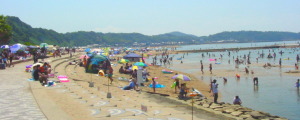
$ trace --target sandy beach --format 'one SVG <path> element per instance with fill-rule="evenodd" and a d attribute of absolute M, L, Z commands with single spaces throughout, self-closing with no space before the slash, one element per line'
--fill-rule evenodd
<path fill-rule="evenodd" d="M 133 90 L 122 90 L 121 87 L 128 85 L 128 81 L 119 81 L 117 77 L 124 77 L 129 78 L 129 75 L 119 74 L 117 71 L 121 64 L 114 66 L 114 80 L 113 84 L 109 86 L 109 90 L 113 96 L 111 99 L 105 98 L 108 91 L 108 86 L 107 85 L 108 81 L 106 77 L 100 76 L 93 74 L 85 73 L 84 68 L 74 65 L 68 65 L 68 61 L 73 60 L 65 58 L 54 61 L 54 58 L 50 58 L 45 61 L 50 61 L 51 66 L 57 66 L 54 70 L 57 75 L 66 75 L 70 78 L 71 82 L 67 83 L 57 83 L 57 85 L 52 87 L 43 87 L 37 82 L 30 82 L 32 90 L 43 112 L 44 112 L 48 119 L 71 119 L 75 120 L 88 119 L 129 119 L 141 119 L 152 118 L 169 119 L 173 118 L 180 119 L 191 119 L 191 110 L 189 105 L 180 104 L 180 105 L 164 99 L 164 96 L 149 94 L 145 92 L 153 90 L 148 87 L 140 87 L 142 92 L 138 92 Z M 151 76 L 159 77 L 158 82 L 167 86 L 165 89 L 157 89 L 157 93 L 169 94 L 172 98 L 176 98 L 178 94 L 175 94 L 173 89 L 169 87 L 173 82 L 171 78 L 174 74 L 163 74 L 161 71 L 162 67 L 151 66 L 147 68 Z M 202 92 L 207 96 L 209 96 L 208 89 L 208 85 L 197 81 L 191 76 L 194 81 L 188 81 L 188 87 L 193 84 L 193 86 Z M 195 119 L 229 119 L 223 116 L 216 116 L 212 113 L 203 113 L 199 112 L 199 114 L 194 116 Z M 141 112 L 141 105 L 147 106 L 147 112 Z M 89 82 L 94 82 L 94 87 L 89 87 Z M 48 78 L 51 80 L 56 80 L 56 78 Z M 28 78 L 31 76 L 28 73 Z"/>
<path fill-rule="evenodd" d="M 209 85 L 200 79 L 192 75 L 202 73 L 196 73 L 188 74 L 173 70 L 174 74 L 165 74 L 161 72 L 163 69 L 170 70 L 159 66 L 151 66 L 147 67 L 148 72 L 150 72 L 150 77 L 158 77 L 157 82 L 166 86 L 165 88 L 156 88 L 156 94 L 147 93 L 153 91 L 151 87 L 146 87 L 152 82 L 145 83 L 145 87 L 139 87 L 140 91 L 130 90 L 122 90 L 121 88 L 129 84 L 128 81 L 119 80 L 118 77 L 130 78 L 130 75 L 124 74 L 120 74 L 118 70 L 122 64 L 118 64 L 117 61 L 113 62 L 114 75 L 113 76 L 114 80 L 111 86 L 107 83 L 109 78 L 95 74 L 85 73 L 84 67 L 80 67 L 79 65 L 69 65 L 69 61 L 78 60 L 80 55 L 85 53 L 77 53 L 73 58 L 69 58 L 67 54 L 61 58 L 49 58 L 45 60 L 51 64 L 56 76 L 61 75 L 67 75 L 71 82 L 63 83 L 58 83 L 54 86 L 50 87 L 41 86 L 39 82 L 30 82 L 30 86 L 39 106 L 48 119 L 55 120 L 59 119 L 64 120 L 68 119 L 77 120 L 87 119 L 91 120 L 95 119 L 110 119 L 114 120 L 127 119 L 176 119 L 187 120 L 192 119 L 191 100 L 178 100 L 178 91 L 176 94 L 173 88 L 170 87 L 174 81 L 171 77 L 175 75 L 175 73 L 187 75 L 193 80 L 189 81 L 179 81 L 182 83 L 187 83 L 187 88 L 194 88 L 200 91 L 200 92 L 209 99 L 204 101 L 209 102 L 208 108 L 203 104 L 203 100 L 196 100 L 193 113 L 194 115 L 194 119 L 239 119 L 237 116 L 244 118 L 252 117 L 249 115 L 241 115 L 241 113 L 250 114 L 248 108 L 242 108 L 238 106 L 232 106 L 228 104 L 223 105 L 224 109 L 217 110 L 219 105 L 211 104 L 212 98 L 211 93 L 209 93 Z M 204 76 L 213 76 L 222 77 L 228 75 L 235 75 L 237 71 L 215 70 L 213 70 L 213 74 L 209 74 L 206 70 Z M 243 109 L 247 109 L 246 113 L 242 112 L 236 115 L 235 114 L 223 114 L 221 110 L 234 109 L 238 110 Z M 147 108 L 147 112 L 141 110 L 142 105 Z M 112 93 L 112 98 L 107 98 L 107 93 Z M 190 69 L 182 64 L 182 69 Z M 57 81 L 57 78 L 49 78 L 49 80 Z M 238 71 L 242 76 L 244 71 Z M 31 73 L 26 73 L 30 79 Z M 93 87 L 89 86 L 92 81 Z"/>

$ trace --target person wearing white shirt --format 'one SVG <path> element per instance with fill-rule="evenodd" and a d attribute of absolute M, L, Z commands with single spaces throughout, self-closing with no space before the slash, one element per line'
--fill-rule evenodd
<path fill-rule="evenodd" d="M 213 93 L 214 99 L 214 103 L 217 103 L 218 95 L 218 84 L 215 82 L 218 80 L 213 80 L 213 82 L 211 84 L 211 90 Z"/>

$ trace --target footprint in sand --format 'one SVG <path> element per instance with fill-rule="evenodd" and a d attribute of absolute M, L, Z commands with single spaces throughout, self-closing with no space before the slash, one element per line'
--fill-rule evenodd
<path fill-rule="evenodd" d="M 108 104 L 108 102 L 104 101 L 98 101 L 97 103 L 93 104 L 93 106 L 98 107 Z"/>
<path fill-rule="evenodd" d="M 91 112 L 91 114 L 92 116 L 100 114 L 100 110 L 98 109 L 91 109 L 92 114 Z"/>
<path fill-rule="evenodd" d="M 153 113 L 156 115 L 161 113 L 162 112 L 158 110 L 154 110 Z"/>
<path fill-rule="evenodd" d="M 126 111 L 119 109 L 110 109 L 108 110 L 111 116 L 112 115 L 117 115 L 122 114 Z"/>
<path fill-rule="evenodd" d="M 129 111 L 135 113 L 133 114 L 137 116 L 138 115 L 144 114 L 143 111 L 136 109 L 126 109 L 126 111 Z"/>

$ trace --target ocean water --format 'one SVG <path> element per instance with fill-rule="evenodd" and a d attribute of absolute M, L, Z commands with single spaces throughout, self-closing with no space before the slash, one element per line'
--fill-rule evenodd
<path fill-rule="evenodd" d="M 255 110 L 263 111 L 271 113 L 273 115 L 277 115 L 294 120 L 300 119 L 300 114 L 298 114 L 300 110 L 300 90 L 295 87 L 296 80 L 300 78 L 292 75 L 285 74 L 284 72 L 291 70 L 295 70 L 294 65 L 296 62 L 296 57 L 300 52 L 300 48 L 289 48 L 285 49 L 281 48 L 279 49 L 247 50 L 236 52 L 230 51 L 231 55 L 229 57 L 227 52 L 213 52 L 203 53 L 206 57 L 202 57 L 202 53 L 194 53 L 185 54 L 183 59 L 183 65 L 191 69 L 181 69 L 180 64 L 180 60 L 175 59 L 183 57 L 183 54 L 175 54 L 169 56 L 174 57 L 172 65 L 167 67 L 171 69 L 180 71 L 192 74 L 209 85 L 211 79 L 215 79 L 218 80 L 219 87 L 219 91 L 222 95 L 222 98 L 218 100 L 229 103 L 232 103 L 234 96 L 239 95 L 243 102 L 243 106 L 251 108 Z M 235 74 L 225 76 L 229 81 L 225 84 L 222 78 L 211 76 L 202 76 L 200 69 L 200 61 L 202 60 L 204 67 L 204 71 L 208 74 L 208 64 L 213 63 L 213 71 L 218 69 L 236 71 L 243 71 L 247 65 L 240 65 L 236 68 L 233 57 L 243 59 L 244 55 L 250 54 L 250 60 L 253 65 L 248 66 L 250 70 L 254 70 L 255 74 L 259 74 L 259 86 L 253 86 L 253 74 L 245 75 L 243 74 L 239 80 L 235 78 Z M 261 46 L 279 44 L 292 44 L 300 42 L 298 41 L 284 41 L 280 42 L 249 43 L 216 44 L 193 45 L 185 46 L 180 46 L 177 50 L 207 49 L 212 48 L 214 49 L 219 48 L 231 48 L 242 47 Z M 281 68 L 277 67 L 265 68 L 256 64 L 256 58 L 258 58 L 258 63 L 263 64 L 269 62 L 269 63 L 278 65 L 280 57 L 282 60 L 282 65 L 288 67 Z M 270 53 L 272 54 L 276 53 L 276 58 L 267 59 L 267 55 Z M 222 64 L 214 64 L 214 62 L 208 60 L 211 59 L 217 59 L 217 62 Z M 261 53 L 265 54 L 264 58 L 259 57 Z M 280 51 L 284 52 L 281 56 L 279 53 Z M 223 55 L 222 59 L 219 55 Z M 151 57 L 150 56 L 149 62 L 150 64 Z M 288 61 L 287 58 L 291 58 Z M 294 74 L 300 74 L 299 72 Z"/>

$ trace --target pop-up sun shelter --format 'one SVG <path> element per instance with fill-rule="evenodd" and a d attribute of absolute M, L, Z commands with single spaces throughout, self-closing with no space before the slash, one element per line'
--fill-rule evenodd
<path fill-rule="evenodd" d="M 102 55 L 98 55 L 92 54 L 88 60 L 87 62 L 86 69 L 85 67 L 86 72 L 91 73 L 98 73 L 99 69 L 103 69 L 104 71 L 109 65 L 110 67 L 110 62 L 108 58 L 106 56 Z"/>

